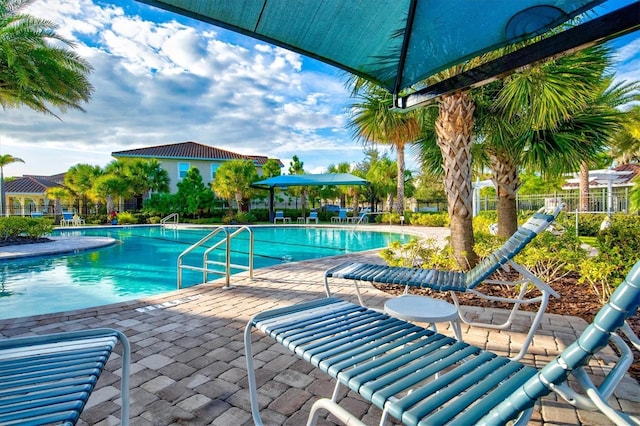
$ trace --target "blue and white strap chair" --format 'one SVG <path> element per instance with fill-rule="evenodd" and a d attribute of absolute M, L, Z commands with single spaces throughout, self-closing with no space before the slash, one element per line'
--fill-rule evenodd
<path fill-rule="evenodd" d="M 118 330 L 104 328 L 20 338 L 12 338 L 0 340 L 0 425 L 42 425 L 47 424 L 74 425 L 78 420 L 107 362 L 118 342 L 122 345 L 121 396 L 121 424 L 125 426 L 129 424 L 129 387 L 130 347 L 126 336 Z"/>
<path fill-rule="evenodd" d="M 554 221 L 565 206 L 561 204 L 549 212 L 543 208 L 534 214 L 499 248 L 481 261 L 472 269 L 466 272 L 429 269 L 418 267 L 398 267 L 376 264 L 369 264 L 354 262 L 344 263 L 325 271 L 325 288 L 327 296 L 331 296 L 329 278 L 353 279 L 360 305 L 365 305 L 360 293 L 359 283 L 364 282 L 401 285 L 405 286 L 405 293 L 411 287 L 425 288 L 445 292 L 450 292 L 463 322 L 470 325 L 496 329 L 508 329 L 512 324 L 521 306 L 539 303 L 539 307 L 529 332 L 526 337 L 520 352 L 513 358 L 517 360 L 524 356 L 546 309 L 550 296 L 559 297 L 556 291 L 525 268 L 512 259 L 531 241 Z M 457 297 L 457 293 L 469 293 L 491 301 L 502 302 L 512 305 L 509 315 L 504 323 L 479 322 L 469 319 L 461 308 Z M 517 297 L 503 297 L 487 294 L 478 287 L 482 283 L 520 286 Z M 507 270 L 512 269 L 520 274 L 521 279 L 517 281 L 492 280 L 488 278 L 501 268 Z M 534 285 L 540 294 L 532 298 L 526 295 L 530 285 Z"/>
<path fill-rule="evenodd" d="M 316 224 L 318 224 L 319 217 L 318 216 L 318 212 L 316 211 L 311 211 L 309 215 L 306 219 L 306 223 L 308 224 L 312 221 L 315 221 Z"/>
<path fill-rule="evenodd" d="M 312 365 L 336 380 L 336 388 L 331 399 L 320 399 L 313 404 L 308 424 L 315 424 L 320 409 L 326 409 L 348 425 L 364 425 L 360 420 L 338 404 L 339 387 L 344 386 L 383 410 L 383 422 L 389 414 L 407 425 L 503 425 L 512 420 L 517 424 L 527 424 L 537 400 L 553 392 L 581 410 L 599 411 L 616 424 L 638 424 L 639 420 L 614 408 L 607 402 L 633 361 L 632 351 L 617 333 L 622 330 L 636 350 L 640 352 L 640 341 L 624 320 L 636 313 L 640 302 L 640 262 L 638 262 L 584 332 L 559 355 L 540 370 L 524 364 L 365 307 L 334 298 L 325 298 L 260 313 L 250 320 L 245 331 L 245 344 L 251 407 L 255 424 L 261 425 L 251 343 L 251 329 L 257 329 Z M 584 368 L 593 356 L 609 344 L 614 344 L 620 355 L 618 362 L 595 386 Z M 569 375 L 575 379 L 569 386 Z"/>

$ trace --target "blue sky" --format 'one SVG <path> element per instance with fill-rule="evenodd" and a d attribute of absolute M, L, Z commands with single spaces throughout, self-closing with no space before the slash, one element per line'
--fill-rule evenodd
<path fill-rule="evenodd" d="M 60 115 L 63 121 L 24 108 L 4 110 L 0 116 L 0 153 L 9 153 L 26 161 L 5 166 L 5 177 L 32 174 L 48 175 L 63 172 L 79 162 L 102 166 L 112 161 L 111 152 L 148 146 L 193 141 L 245 154 L 264 155 L 281 159 L 287 169 L 292 156 L 297 154 L 310 174 L 322 172 L 331 164 L 362 161 L 363 149 L 346 128 L 350 99 L 344 85 L 346 77 L 342 71 L 302 56 L 219 28 L 147 6 L 131 0 L 39 0 L 32 4 L 28 13 L 58 22 L 60 34 L 76 42 L 76 51 L 95 67 L 90 79 L 95 88 L 91 102 L 85 105 L 86 112 L 70 111 Z M 616 52 L 616 73 L 619 80 L 640 81 L 640 33 L 636 32 L 613 42 Z M 613 0 L 614 5 L 628 4 L 631 0 Z"/>

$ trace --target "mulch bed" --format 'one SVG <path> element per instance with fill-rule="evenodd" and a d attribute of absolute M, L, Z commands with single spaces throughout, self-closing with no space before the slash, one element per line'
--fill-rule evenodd
<path fill-rule="evenodd" d="M 589 285 L 577 283 L 577 276 L 567 276 L 550 284 L 553 289 L 561 295 L 559 299 L 551 297 L 546 312 L 555 314 L 577 316 L 590 323 L 601 307 L 598 297 Z M 463 294 L 458 296 L 461 304 L 494 308 L 505 308 L 512 307 L 502 303 L 492 302 L 470 295 Z M 426 289 L 412 289 L 411 294 L 422 294 L 452 302 L 449 293 L 436 292 Z M 634 362 L 629 370 L 631 376 L 640 382 L 640 354 L 634 350 Z M 492 286 L 484 285 L 481 289 L 486 293 L 504 296 L 508 288 L 496 285 Z M 637 313 L 628 319 L 629 324 L 636 335 L 640 335 L 640 313 Z M 379 289 L 395 295 L 403 294 L 404 286 L 375 286 Z M 532 311 L 537 310 L 537 305 L 525 305 L 520 309 Z"/>
<path fill-rule="evenodd" d="M 15 237 L 8 238 L 4 240 L 0 240 L 0 247 L 16 245 L 29 244 L 40 243 L 44 243 L 54 241 L 50 239 L 45 237 L 35 238 L 24 236 L 19 236 Z"/>

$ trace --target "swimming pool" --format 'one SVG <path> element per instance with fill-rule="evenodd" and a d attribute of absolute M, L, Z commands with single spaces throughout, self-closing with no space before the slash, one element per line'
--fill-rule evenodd
<path fill-rule="evenodd" d="M 121 227 L 92 228 L 81 230 L 56 230 L 53 235 L 68 236 L 103 236 L 115 238 L 120 243 L 108 247 L 78 253 L 16 260 L 0 261 L 0 319 L 64 311 L 126 301 L 176 290 L 177 283 L 177 257 L 188 247 L 210 233 L 212 229 L 192 228 L 171 229 L 159 227 L 133 226 Z M 341 228 L 319 227 L 259 227 L 252 227 L 255 239 L 254 268 L 270 266 L 280 263 L 332 256 L 385 247 L 393 240 L 408 241 L 409 236 L 397 234 Z M 244 233 L 236 237 L 231 247 L 232 264 L 247 265 L 248 234 Z M 183 271 L 183 287 L 202 283 L 202 272 Z M 184 264 L 201 265 L 203 248 L 186 257 Z M 216 250 L 210 259 L 224 261 L 224 250 Z M 218 279 L 218 275 L 212 274 L 208 280 Z"/>

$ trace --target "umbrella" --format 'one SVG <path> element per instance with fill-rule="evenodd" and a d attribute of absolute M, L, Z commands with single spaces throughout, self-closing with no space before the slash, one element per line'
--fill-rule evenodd
<path fill-rule="evenodd" d="M 405 91 L 414 92 L 408 96 L 420 95 L 416 102 L 427 101 L 435 96 L 488 81 L 529 63 L 564 53 L 638 29 L 640 25 L 640 2 L 635 2 L 612 16 L 593 19 L 591 27 L 536 45 L 496 63 L 492 63 L 440 86 L 417 89 L 415 85 L 439 72 L 490 51 L 532 38 L 548 31 L 601 4 L 603 0 L 326 0 L 319 1 L 263 0 L 137 0 L 244 34 L 297 52 L 335 66 L 379 84 L 397 96 L 396 107 L 403 108 L 414 106 L 412 98 L 398 96 Z"/>

